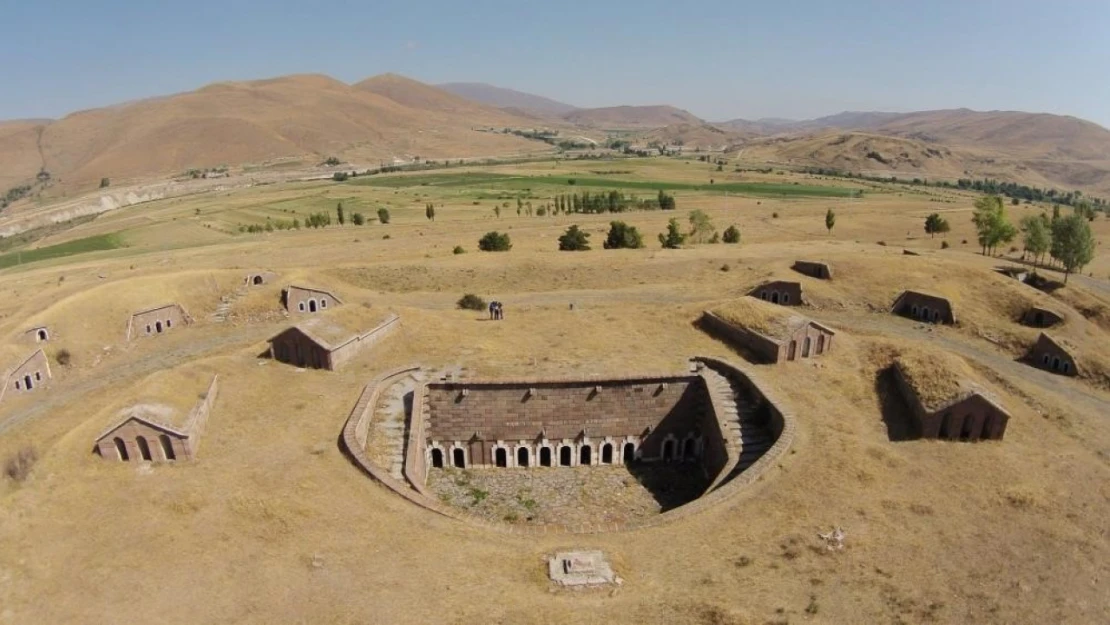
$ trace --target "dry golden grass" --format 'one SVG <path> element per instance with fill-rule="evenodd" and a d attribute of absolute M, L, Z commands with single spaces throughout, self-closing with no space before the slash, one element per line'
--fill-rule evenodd
<path fill-rule="evenodd" d="M 725 320 L 735 325 L 751 329 L 770 337 L 776 338 L 796 324 L 803 322 L 804 318 L 790 309 L 749 297 L 732 300 L 725 304 L 715 306 L 712 311 Z"/>
<path fill-rule="evenodd" d="M 895 360 L 895 364 L 903 374 L 925 409 L 932 411 L 952 402 L 972 390 L 974 377 L 967 365 L 959 358 L 944 352 L 914 348 L 899 355 Z"/>
<path fill-rule="evenodd" d="M 420 202 L 395 210 L 393 224 L 252 236 L 217 235 L 206 245 L 168 250 L 159 246 L 195 226 L 194 215 L 327 190 L 376 202 L 400 196 L 379 189 L 294 185 L 159 203 L 110 214 L 69 234 L 125 223 L 141 210 L 149 222 L 135 247 L 102 256 L 62 259 L 0 272 L 0 336 L 6 346 L 28 324 L 48 322 L 76 358 L 46 393 L 0 403 L 0 443 L 0 461 L 30 445 L 41 457 L 23 484 L 0 483 L 0 618 L 13 622 L 322 623 L 797 623 L 1098 623 L 1110 621 L 1110 604 L 1101 580 L 1110 579 L 1110 550 L 1104 530 L 1109 498 L 1107 393 L 1083 381 L 1059 378 L 1014 362 L 1014 353 L 977 333 L 1036 337 L 1011 316 L 1025 303 L 1046 298 L 992 272 L 995 263 L 954 242 L 968 235 L 966 202 L 952 207 L 952 250 L 917 235 L 935 196 L 876 196 L 856 203 L 679 195 L 680 212 L 703 207 L 720 228 L 736 222 L 744 243 L 664 251 L 650 244 L 671 214 L 622 214 L 644 233 L 650 249 L 560 254 L 554 240 L 571 222 L 600 233 L 609 216 L 501 217 L 446 190 L 427 190 L 443 207 L 433 224 L 424 220 Z M 433 374 L 448 367 L 476 377 L 577 376 L 684 370 L 690 354 L 742 359 L 691 324 L 701 311 L 742 295 L 767 277 L 787 275 L 795 258 L 828 258 L 837 278 L 828 284 L 798 276 L 814 306 L 801 312 L 838 329 L 832 351 L 818 359 L 759 368 L 759 375 L 792 405 L 799 429 L 791 452 L 745 495 L 668 526 L 620 534 L 512 537 L 428 514 L 369 481 L 337 449 L 336 436 L 366 381 L 384 370 L 419 362 Z M 921 350 L 953 352 L 992 387 L 1012 414 L 1004 441 L 994 443 L 891 442 L 880 374 L 896 356 Z M 402 328 L 337 372 L 303 371 L 259 358 L 266 339 L 292 323 L 278 311 L 280 285 L 291 282 L 330 288 L 367 319 L 391 309 L 402 315 Z M 123 407 L 145 398 L 188 405 L 215 372 L 222 385 L 196 463 L 152 468 L 103 462 L 90 453 L 93 439 Z M 545 553 L 576 546 L 604 549 L 626 583 L 616 592 L 550 593 L 542 567 Z M 955 300 L 960 328 L 924 327 L 886 312 L 898 291 L 909 287 L 946 292 Z M 123 342 L 126 317 L 133 307 L 179 299 L 197 318 L 196 325 L 147 341 Z M 264 266 L 282 277 L 236 301 L 229 324 L 207 319 L 221 294 L 237 289 L 245 272 Z M 1058 297 L 1049 301 L 1069 318 L 1062 331 L 1086 350 L 1106 332 Z M 453 307 L 468 290 L 506 303 L 505 322 Z M 504 255 L 473 252 L 477 237 L 494 228 L 512 233 L 514 250 Z M 816 534 L 839 524 L 848 534 L 844 552 L 823 552 Z M 1109 301 L 1097 282 L 1074 280 L 1067 288 L 1096 303 Z M 691 166 L 649 161 L 642 170 L 695 179 Z M 877 239 L 936 253 L 908 258 Z M 840 215 L 831 237 L 821 218 L 831 204 Z"/>

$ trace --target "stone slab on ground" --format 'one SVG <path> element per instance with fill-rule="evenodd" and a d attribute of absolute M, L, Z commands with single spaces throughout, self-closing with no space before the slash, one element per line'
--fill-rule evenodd
<path fill-rule="evenodd" d="M 557 552 L 548 560 L 549 578 L 558 585 L 569 587 L 598 586 L 611 584 L 620 585 L 623 580 L 615 575 L 609 563 L 602 552 L 597 550 L 582 550 L 576 551 Z"/>

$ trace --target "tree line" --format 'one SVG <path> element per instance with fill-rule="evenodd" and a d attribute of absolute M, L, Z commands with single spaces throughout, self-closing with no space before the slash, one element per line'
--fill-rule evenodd
<path fill-rule="evenodd" d="M 1082 270 L 1093 258 L 1096 243 L 1090 225 L 1093 215 L 1081 205 L 1076 207 L 1070 215 L 1062 216 L 1059 204 L 1054 206 L 1051 217 L 1046 213 L 1024 217 L 1016 227 L 1008 219 L 1005 209 L 1005 203 L 1000 195 L 988 195 L 976 200 L 972 219 L 983 254 L 993 254 L 999 245 L 1011 243 L 1020 231 L 1023 235 L 1024 254 L 1032 256 L 1035 268 L 1043 262 L 1046 253 L 1056 260 L 1064 270 L 1066 283 L 1070 273 Z"/>

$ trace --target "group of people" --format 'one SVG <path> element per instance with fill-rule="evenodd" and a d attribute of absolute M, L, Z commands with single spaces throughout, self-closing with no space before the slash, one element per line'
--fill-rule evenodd
<path fill-rule="evenodd" d="M 502 302 L 494 301 L 489 302 L 489 312 L 491 320 L 504 320 L 503 306 Z"/>

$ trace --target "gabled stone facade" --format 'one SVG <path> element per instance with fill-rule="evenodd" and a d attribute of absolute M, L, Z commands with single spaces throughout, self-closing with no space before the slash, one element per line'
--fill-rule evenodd
<path fill-rule="evenodd" d="M 1002 440 L 1010 415 L 995 399 L 982 390 L 976 389 L 969 385 L 946 399 L 933 405 L 925 405 L 902 365 L 897 360 L 893 367 L 894 376 L 898 387 L 911 411 L 914 423 L 921 438 L 970 441 L 983 440 Z"/>
<path fill-rule="evenodd" d="M 275 360 L 299 367 L 335 371 L 358 354 L 362 350 L 378 342 L 399 326 L 400 318 L 396 315 L 392 315 L 369 331 L 359 332 L 324 317 L 314 318 L 283 331 L 269 340 L 271 357 Z"/>
<path fill-rule="evenodd" d="M 799 306 L 803 304 L 801 283 L 797 282 L 779 280 L 766 282 L 752 290 L 749 295 L 770 303 L 791 306 Z"/>
<path fill-rule="evenodd" d="M 40 390 L 47 386 L 52 377 L 48 359 L 43 350 L 39 349 L 11 370 L 5 378 L 3 393 L 0 393 L 0 397 L 10 393 L 25 393 Z"/>
<path fill-rule="evenodd" d="M 1037 328 L 1045 328 L 1053 326 L 1063 321 L 1063 316 L 1057 312 L 1047 308 L 1039 306 L 1033 306 L 1026 311 L 1021 320 L 1024 325 Z"/>
<path fill-rule="evenodd" d="M 831 349 L 836 332 L 828 327 L 804 317 L 793 315 L 784 319 L 774 329 L 764 332 L 729 321 L 710 311 L 704 311 L 699 323 L 704 330 L 730 343 L 741 351 L 751 355 L 758 363 L 775 364 L 824 355 Z"/>
<path fill-rule="evenodd" d="M 303 313 L 310 314 L 332 309 L 342 304 L 341 300 L 333 294 L 325 290 L 291 285 L 283 290 L 283 303 L 287 311 L 291 313 Z"/>
<path fill-rule="evenodd" d="M 792 269 L 797 272 L 817 279 L 832 280 L 832 270 L 830 265 L 823 262 L 798 260 L 793 263 Z"/>
<path fill-rule="evenodd" d="M 184 327 L 193 321 L 183 307 L 175 303 L 134 313 L 129 320 L 127 332 L 128 340 L 145 337 L 157 336 L 175 329 Z"/>
<path fill-rule="evenodd" d="M 1028 362 L 1034 366 L 1053 373 L 1068 376 L 1079 376 L 1079 368 L 1076 361 L 1075 351 L 1072 347 L 1042 332 L 1028 354 Z"/>
<path fill-rule="evenodd" d="M 205 394 L 183 419 L 175 419 L 173 409 L 162 406 L 138 405 L 122 411 L 122 419 L 98 436 L 95 443 L 96 452 L 105 460 L 128 461 L 164 462 L 194 460 L 199 449 L 200 440 L 214 405 L 219 388 L 218 376 L 213 378 Z"/>
<path fill-rule="evenodd" d="M 929 323 L 954 324 L 956 320 L 953 309 L 949 300 L 943 297 L 910 290 L 906 290 L 895 301 L 891 309 L 892 313 Z"/>

